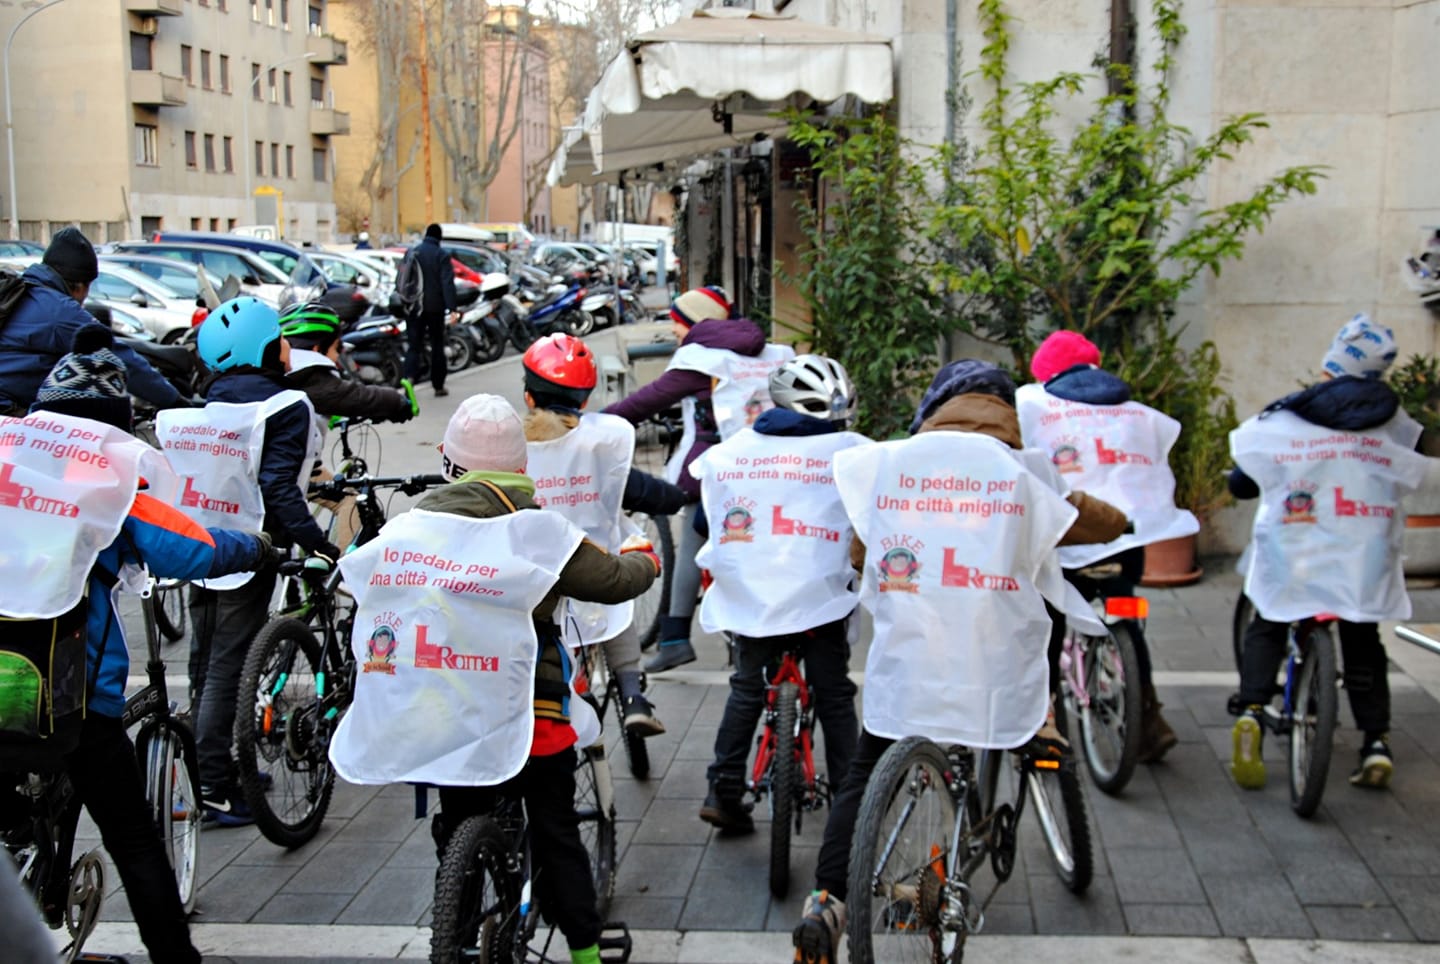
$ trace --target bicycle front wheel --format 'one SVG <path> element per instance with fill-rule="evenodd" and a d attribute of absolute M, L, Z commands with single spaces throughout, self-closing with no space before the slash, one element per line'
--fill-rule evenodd
<path fill-rule="evenodd" d="M 581 838 L 590 857 L 598 908 L 603 919 L 614 894 L 617 850 L 614 797 L 609 763 L 602 746 L 592 746 L 580 751 L 575 776 L 576 786 L 575 807 Z"/>
<path fill-rule="evenodd" d="M 162 636 L 172 642 L 180 640 L 185 634 L 187 623 L 187 610 L 183 585 L 157 586 L 152 590 L 155 596 L 153 609 L 156 626 Z"/>
<path fill-rule="evenodd" d="M 306 623 L 293 618 L 279 618 L 268 623 L 253 640 L 242 672 L 238 692 L 241 703 L 236 715 L 234 738 L 242 791 L 263 836 L 277 844 L 291 849 L 303 845 L 316 835 L 328 808 L 335 777 L 328 758 L 328 722 L 322 719 L 321 681 L 325 679 L 320 645 Z"/>
<path fill-rule="evenodd" d="M 940 913 L 948 871 L 959 863 L 949 851 L 954 838 L 957 810 L 945 777 L 950 765 L 945 753 L 928 739 L 913 737 L 895 743 L 883 754 L 871 776 L 861 802 L 851 846 L 848 883 L 849 917 L 847 932 L 850 961 L 854 964 L 911 961 L 960 961 L 967 930 L 942 928 Z"/>
<path fill-rule="evenodd" d="M 489 817 L 469 817 L 460 823 L 447 844 L 437 873 L 432 921 L 431 964 L 458 964 L 463 961 L 497 964 L 514 960 L 514 943 L 520 908 L 520 894 L 513 878 L 506 872 L 507 848 L 504 833 Z"/>
<path fill-rule="evenodd" d="M 1079 711 L 1080 741 L 1087 767 L 1096 786 L 1107 794 L 1116 795 L 1129 783 L 1137 762 L 1141 732 L 1142 697 L 1135 625 L 1120 621 L 1110 627 L 1107 636 L 1086 638 L 1084 658 L 1086 705 L 1075 704 Z"/>
<path fill-rule="evenodd" d="M 146 797 L 175 877 L 183 908 L 188 913 L 194 909 L 198 875 L 201 811 L 195 746 L 190 733 L 172 720 L 153 720 L 141 727 L 136 744 L 146 783 Z"/>
<path fill-rule="evenodd" d="M 1289 759 L 1290 790 L 1292 809 L 1303 818 L 1312 816 L 1321 801 L 1329 768 L 1338 711 L 1337 668 L 1334 642 L 1328 627 L 1312 623 L 1301 638 L 1301 651 L 1305 658 L 1299 665 L 1292 692 L 1293 707 L 1290 720 Z"/>
<path fill-rule="evenodd" d="M 777 712 L 774 733 L 775 748 L 770 771 L 769 794 L 771 814 L 771 836 L 769 882 L 771 892 L 779 900 L 787 895 L 790 882 L 790 861 L 791 839 L 797 805 L 801 794 L 801 778 L 799 764 L 799 688 L 794 682 L 781 683 L 777 696 Z"/>

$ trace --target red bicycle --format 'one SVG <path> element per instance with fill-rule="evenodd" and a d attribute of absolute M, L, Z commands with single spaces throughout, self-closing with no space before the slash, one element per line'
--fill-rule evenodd
<path fill-rule="evenodd" d="M 816 810 L 830 802 L 831 790 L 825 777 L 817 775 L 813 752 L 815 713 L 810 689 L 801 671 L 798 647 L 787 649 L 767 685 L 766 704 L 749 786 L 757 801 L 768 796 L 771 816 L 771 840 L 769 882 L 772 894 L 779 899 L 787 896 L 790 880 L 790 850 L 792 833 L 800 833 L 804 813 Z"/>

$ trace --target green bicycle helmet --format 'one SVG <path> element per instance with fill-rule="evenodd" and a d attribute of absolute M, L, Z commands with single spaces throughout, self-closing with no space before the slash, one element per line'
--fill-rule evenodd
<path fill-rule="evenodd" d="M 334 310 L 323 303 L 310 302 L 291 306 L 283 311 L 279 318 L 282 334 L 292 342 L 308 344 L 328 344 L 338 336 L 343 325 Z"/>
<path fill-rule="evenodd" d="M 242 296 L 223 303 L 207 316 L 197 335 L 197 348 L 201 359 L 212 371 L 223 371 L 242 366 L 263 367 L 269 347 L 279 343 L 281 333 L 276 310 L 255 297 Z"/>

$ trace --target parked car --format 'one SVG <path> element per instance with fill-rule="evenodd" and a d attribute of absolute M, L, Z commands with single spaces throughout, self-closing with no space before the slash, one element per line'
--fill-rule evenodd
<path fill-rule="evenodd" d="M 125 252 L 101 254 L 100 261 L 118 264 L 147 275 L 184 296 L 194 299 L 202 298 L 204 294 L 201 283 L 202 277 L 214 293 L 218 294 L 223 285 L 223 278 L 218 276 L 202 265 L 166 257 Z"/>
<path fill-rule="evenodd" d="M 273 266 L 246 250 L 235 247 L 181 242 L 148 242 L 127 241 L 110 244 L 110 249 L 115 253 L 157 256 L 202 265 L 213 275 L 224 279 L 235 277 L 243 294 L 252 295 L 275 305 L 279 305 L 289 285 L 289 279 Z"/>
<path fill-rule="evenodd" d="M 476 226 L 490 233 L 493 237 L 493 243 L 499 250 L 527 249 L 535 244 L 537 239 L 523 224 L 516 222 L 502 222 L 498 223 L 484 223 Z"/>
<path fill-rule="evenodd" d="M 309 254 L 331 282 L 356 286 L 373 305 L 387 305 L 392 283 L 388 283 L 382 270 L 349 255 L 315 251 Z M 389 276 L 395 275 L 392 269 Z"/>
<path fill-rule="evenodd" d="M 0 240 L 0 257 L 8 258 L 19 257 L 34 257 L 38 258 L 44 254 L 45 246 L 34 242 L 19 240 Z"/>
<path fill-rule="evenodd" d="M 196 300 L 136 270 L 108 261 L 101 261 L 99 272 L 90 289 L 90 298 L 136 317 L 156 340 L 168 344 L 178 340 L 191 326 L 196 307 Z"/>
<path fill-rule="evenodd" d="M 641 240 L 626 243 L 627 248 L 639 252 L 638 265 L 641 280 L 648 285 L 656 284 L 659 276 L 656 262 L 658 245 L 656 241 Z M 671 281 L 677 280 L 679 271 L 679 262 L 672 243 L 666 243 L 666 278 Z"/>
<path fill-rule="evenodd" d="M 284 242 L 244 235 L 213 232 L 195 232 L 161 231 L 154 234 L 153 241 L 198 243 L 219 245 L 239 248 L 249 251 L 275 267 L 289 278 L 292 283 L 299 285 L 311 285 L 324 274 L 306 252 Z"/>

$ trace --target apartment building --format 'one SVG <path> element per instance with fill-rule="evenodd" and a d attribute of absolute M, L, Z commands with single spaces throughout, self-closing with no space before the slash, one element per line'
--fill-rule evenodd
<path fill-rule="evenodd" d="M 333 138 L 349 133 L 349 116 L 335 107 L 330 69 L 347 63 L 347 44 L 329 34 L 326 0 L 66 0 L 33 15 L 16 33 L 8 71 L 13 88 L 14 200 L 5 186 L 0 211 L 18 213 L 20 237 L 42 241 L 65 224 L 76 223 L 96 242 L 143 236 L 157 230 L 228 230 L 240 225 L 271 224 L 290 239 L 332 240 L 335 223 Z M 30 9 L 2 6 L 0 31 L 8 32 Z"/>

